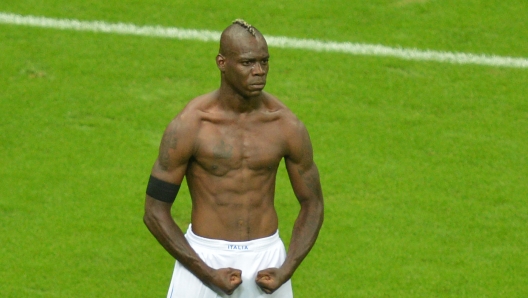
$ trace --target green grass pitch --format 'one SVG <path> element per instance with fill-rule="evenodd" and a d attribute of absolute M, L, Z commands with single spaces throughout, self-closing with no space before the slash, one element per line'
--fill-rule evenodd
<path fill-rule="evenodd" d="M 317 244 L 293 277 L 295 297 L 528 297 L 528 95 L 528 69 L 401 60 L 394 58 L 271 48 L 270 72 L 266 90 L 278 96 L 303 120 L 310 132 L 325 194 L 326 219 Z M 219 75 L 214 62 L 218 47 L 217 43 L 37 28 L 0 23 L 0 297 L 165 297 L 174 262 L 142 224 L 144 190 L 164 127 L 189 99 L 218 87 Z M 297 1 L 291 0 L 256 2 L 232 1 L 160 1 L 1 0 L 0 12 L 90 21 L 94 20 L 221 31 L 234 19 L 243 17 L 266 35 L 385 45 L 396 47 L 528 58 L 528 2 L 519 0 L 453 0 Z M 279 212 L 281 235 L 287 244 L 298 208 L 283 167 L 277 181 L 276 204 Z M 189 221 L 190 201 L 188 191 L 182 187 L 173 214 L 183 228 Z"/>

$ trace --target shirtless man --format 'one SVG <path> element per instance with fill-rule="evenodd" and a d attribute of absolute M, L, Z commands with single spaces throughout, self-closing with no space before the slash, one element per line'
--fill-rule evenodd
<path fill-rule="evenodd" d="M 222 76 L 219 89 L 193 99 L 172 121 L 164 132 L 157 159 L 153 167 L 147 189 L 144 222 L 160 243 L 177 261 L 167 297 L 271 297 L 292 297 L 290 278 L 314 245 L 323 221 L 323 199 L 318 170 L 314 162 L 311 142 L 305 126 L 285 105 L 272 95 L 263 91 L 266 83 L 269 56 L 266 40 L 258 30 L 242 20 L 237 20 L 222 32 L 216 63 Z M 274 205 L 275 181 L 278 168 L 283 157 L 294 193 L 300 205 L 299 214 L 294 224 L 290 245 L 287 253 L 278 235 L 278 218 Z M 172 218 L 170 209 L 185 175 L 192 200 L 191 224 L 185 235 Z"/>

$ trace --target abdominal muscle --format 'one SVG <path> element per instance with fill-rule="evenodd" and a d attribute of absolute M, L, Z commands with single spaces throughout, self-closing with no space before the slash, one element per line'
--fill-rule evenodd
<path fill-rule="evenodd" d="M 195 171 L 188 171 L 187 180 L 191 194 L 192 202 L 192 228 L 194 233 L 202 237 L 230 241 L 247 241 L 266 237 L 276 233 L 278 226 L 278 219 L 274 204 L 275 170 L 268 170 L 257 172 L 237 171 L 221 177 L 217 177 L 199 169 Z"/>

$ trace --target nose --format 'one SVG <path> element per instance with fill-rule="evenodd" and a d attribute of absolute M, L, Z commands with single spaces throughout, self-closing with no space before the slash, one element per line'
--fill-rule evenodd
<path fill-rule="evenodd" d="M 266 74 L 266 66 L 261 64 L 262 63 L 257 62 L 253 64 L 252 71 L 253 75 L 262 75 Z"/>

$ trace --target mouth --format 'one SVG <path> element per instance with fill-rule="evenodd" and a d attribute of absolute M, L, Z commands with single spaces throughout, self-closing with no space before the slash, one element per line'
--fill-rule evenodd
<path fill-rule="evenodd" d="M 252 83 L 254 84 L 250 84 L 250 87 L 254 89 L 264 89 L 265 85 L 265 83 Z"/>

